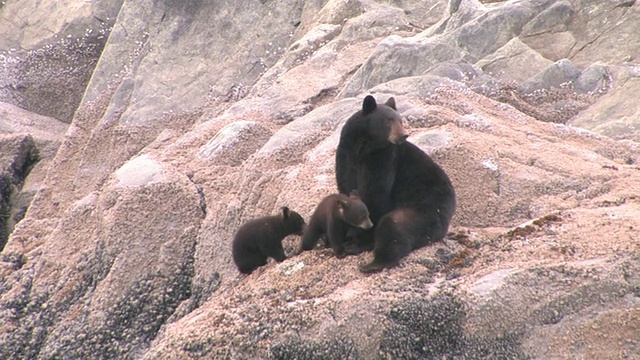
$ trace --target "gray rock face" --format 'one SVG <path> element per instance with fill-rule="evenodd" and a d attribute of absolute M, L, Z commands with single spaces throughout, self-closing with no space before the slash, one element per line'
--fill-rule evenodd
<path fill-rule="evenodd" d="M 612 89 L 597 103 L 582 112 L 569 122 L 573 125 L 599 132 L 614 139 L 630 139 L 637 142 L 640 141 L 640 123 L 637 116 L 640 112 L 640 109 L 635 98 L 636 91 L 640 91 L 640 78 L 634 76 L 627 79 L 618 87 Z"/>
<path fill-rule="evenodd" d="M 580 71 L 567 59 L 563 59 L 551 65 L 539 73 L 535 75 L 523 83 L 519 89 L 521 93 L 527 95 L 541 90 L 553 88 L 558 88 L 562 86 L 568 86 L 580 76 Z"/>
<path fill-rule="evenodd" d="M 39 159 L 39 153 L 32 139 L 29 135 L 20 135 L 18 136 L 6 136 L 0 137 L 0 174 L 0 249 L 4 248 L 9 235 L 12 231 L 16 222 L 20 221 L 24 216 L 26 209 L 21 206 L 16 206 L 16 198 L 23 184 L 31 169 Z"/>
<path fill-rule="evenodd" d="M 575 81 L 574 84 L 576 91 L 583 93 L 597 93 L 601 94 L 608 92 L 608 83 L 610 82 L 611 76 L 610 72 L 605 65 L 594 63 L 585 69 Z"/>
<path fill-rule="evenodd" d="M 521 83 L 536 75 L 553 63 L 545 58 L 537 52 L 527 46 L 519 38 L 515 38 L 493 53 L 478 61 L 475 65 L 482 69 L 482 71 L 493 78 L 505 81 L 514 81 Z"/>
<path fill-rule="evenodd" d="M 0 12 L 4 21 L 0 21 L 0 101 L 10 103 L 33 112 L 69 123 L 82 98 L 116 18 L 123 0 L 63 3 L 52 1 L 9 1 L 4 2 Z"/>
<path fill-rule="evenodd" d="M 33 114 L 8 104 L 0 103 L 0 160 L 1 171 L 0 176 L 2 184 L 0 188 L 2 193 L 0 205 L 0 249 L 3 248 L 9 235 L 13 230 L 17 222 L 23 219 L 34 195 L 43 185 L 46 173 L 58 147 L 62 142 L 62 138 L 67 125 L 54 119 Z"/>
<path fill-rule="evenodd" d="M 7 1 L 0 8 L 0 100 L 22 107 L 0 103 L 0 193 L 0 240 L 8 240 L 0 256 L 0 359 L 155 359 L 324 358 L 359 359 L 406 358 L 631 358 L 640 351 L 637 339 L 640 277 L 637 231 L 640 227 L 637 114 L 639 5 L 632 1 L 558 0 L 486 1 L 378 1 L 374 0 L 282 1 L 67 1 Z M 394 96 L 410 140 L 432 156 L 452 178 L 459 204 L 447 239 L 414 251 L 397 267 L 369 277 L 358 272 L 358 265 L 370 260 L 370 252 L 338 260 L 328 248 L 298 254 L 299 238 L 289 237 L 283 243 L 290 258 L 281 263 L 269 263 L 249 276 L 239 275 L 231 259 L 230 243 L 241 223 L 288 206 L 308 219 L 322 197 L 335 192 L 334 159 L 342 125 L 370 92 L 381 103 Z M 32 166 L 36 151 L 41 160 Z"/>

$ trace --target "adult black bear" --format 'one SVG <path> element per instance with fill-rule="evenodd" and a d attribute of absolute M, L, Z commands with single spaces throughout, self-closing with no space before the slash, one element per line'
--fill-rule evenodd
<path fill-rule="evenodd" d="M 397 265 L 400 259 L 413 250 L 444 238 L 446 234 L 456 206 L 455 192 L 447 174 L 427 154 L 411 143 L 406 141 L 407 136 L 404 132 L 400 115 L 396 111 L 395 99 L 391 98 L 384 104 L 377 104 L 375 99 L 369 95 L 364 99 L 362 108 L 348 119 L 342 130 L 336 156 L 336 178 L 339 192 L 345 194 L 354 189 L 358 190 L 362 199 L 368 208 L 375 226 L 373 233 L 374 261 L 359 268 L 364 272 L 374 272 Z M 371 232 L 367 237 L 371 240 Z"/>
<path fill-rule="evenodd" d="M 288 209 L 287 207 L 282 207 L 282 214 L 263 217 L 251 220 L 242 225 L 237 231 L 234 237 L 232 245 L 232 251 L 233 259 L 239 271 L 246 274 L 250 274 L 254 270 L 259 267 L 266 264 L 268 256 L 279 262 L 285 261 L 286 257 L 282 245 L 282 240 L 287 236 L 293 234 L 302 235 L 305 227 L 305 223 L 302 217 L 297 213 Z"/>
<path fill-rule="evenodd" d="M 351 226 L 363 229 L 369 229 L 374 225 L 369 217 L 369 213 L 367 207 L 361 200 L 356 190 L 353 190 L 349 196 L 342 194 L 332 194 L 323 199 L 319 204 L 313 214 L 302 238 L 302 250 L 311 250 L 320 237 L 325 236 L 325 245 L 331 244 L 335 254 L 339 258 L 344 258 L 347 254 L 344 247 L 344 243 L 347 233 Z"/>

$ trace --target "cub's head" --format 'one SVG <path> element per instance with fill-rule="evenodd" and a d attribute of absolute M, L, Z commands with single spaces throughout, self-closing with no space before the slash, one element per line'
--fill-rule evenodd
<path fill-rule="evenodd" d="M 354 189 L 348 197 L 343 195 L 337 201 L 338 211 L 343 221 L 355 227 L 365 229 L 369 229 L 374 226 L 371 220 L 370 220 L 367 206 L 361 200 L 357 191 Z"/>
<path fill-rule="evenodd" d="M 281 216 L 284 226 L 288 233 L 292 234 L 301 235 L 303 234 L 306 226 L 305 222 L 301 215 L 296 212 L 291 210 L 287 207 L 282 207 L 282 212 Z"/>
<path fill-rule="evenodd" d="M 400 144 L 406 140 L 408 136 L 404 131 L 401 118 L 397 111 L 395 101 L 393 97 L 389 98 L 385 104 L 377 104 L 373 96 L 369 95 L 363 100 L 362 114 L 366 120 L 368 133 L 371 139 L 376 142 L 385 143 Z"/>

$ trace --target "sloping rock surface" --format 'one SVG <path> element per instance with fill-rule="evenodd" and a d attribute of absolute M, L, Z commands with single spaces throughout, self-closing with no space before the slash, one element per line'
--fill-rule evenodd
<path fill-rule="evenodd" d="M 0 359 L 249 359 L 574 358 L 607 359 L 632 358 L 640 352 L 640 248 L 640 178 L 636 91 L 640 5 L 633 1 L 557 0 L 485 1 L 375 1 L 371 0 L 187 2 L 145 0 L 110 2 L 8 0 L 0 6 L 0 98 L 5 116 L 0 118 L 3 177 L 1 215 L 14 211 L 16 198 L 31 191 L 23 212 L 4 232 L 9 236 L 0 258 Z M 411 141 L 433 157 L 450 175 L 458 197 L 458 207 L 447 239 L 413 252 L 396 267 L 368 277 L 356 269 L 371 256 L 370 252 L 338 260 L 328 248 L 297 254 L 299 238 L 286 238 L 285 248 L 290 258 L 279 264 L 272 261 L 249 276 L 240 275 L 231 261 L 230 242 L 240 223 L 288 205 L 308 219 L 320 199 L 335 191 L 334 158 L 341 127 L 369 92 L 382 102 L 394 96 Z M 81 39 L 76 47 L 54 39 Z M 34 164 L 36 151 L 43 160 Z"/>

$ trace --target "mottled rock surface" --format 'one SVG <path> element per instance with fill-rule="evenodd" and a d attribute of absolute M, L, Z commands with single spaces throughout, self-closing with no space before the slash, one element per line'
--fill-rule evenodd
<path fill-rule="evenodd" d="M 0 4 L 0 221 L 0 240 L 8 240 L 0 256 L 0 359 L 423 359 L 634 358 L 640 351 L 640 244 L 640 182 L 637 91 L 640 5 L 633 1 L 562 0 L 460 1 L 289 0 L 285 1 L 26 1 L 10 0 Z M 359 108 L 365 94 L 373 94 L 381 103 L 393 95 L 411 140 L 434 158 L 450 175 L 458 196 L 458 207 L 447 239 L 410 253 L 398 267 L 367 277 L 357 267 L 371 258 L 370 252 L 337 260 L 330 249 L 316 249 L 297 255 L 299 237 L 284 239 L 289 260 L 268 264 L 247 277 L 238 273 L 231 259 L 230 243 L 236 229 L 245 221 L 289 206 L 308 219 L 320 199 L 335 191 L 334 158 L 342 123 Z"/>

